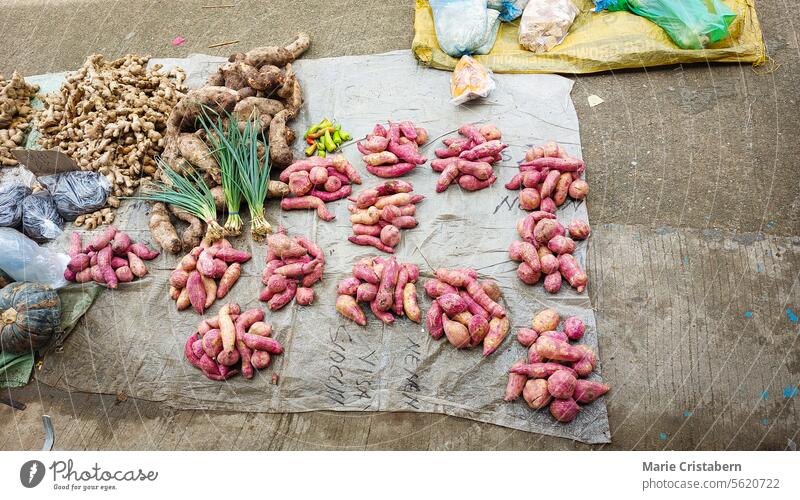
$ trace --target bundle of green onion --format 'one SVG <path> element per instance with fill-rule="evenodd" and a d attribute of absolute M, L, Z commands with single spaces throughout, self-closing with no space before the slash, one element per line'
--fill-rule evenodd
<path fill-rule="evenodd" d="M 216 207 L 212 193 L 202 178 L 197 174 L 191 171 L 178 172 L 169 167 L 161 158 L 157 156 L 156 160 L 158 168 L 166 182 L 156 181 L 151 183 L 142 191 L 140 196 L 134 198 L 148 201 L 161 202 L 179 207 L 189 212 L 207 223 L 207 228 L 204 240 L 210 243 L 221 239 L 225 234 L 224 230 L 216 220 Z"/>
<path fill-rule="evenodd" d="M 260 128 L 253 115 L 245 122 L 244 131 L 234 127 L 240 135 L 240 145 L 235 151 L 237 177 L 236 182 L 249 207 L 251 218 L 251 230 L 254 240 L 261 240 L 272 232 L 272 228 L 265 218 L 264 207 L 270 180 L 269 147 L 265 148 L 263 159 L 259 158 L 258 150 L 259 142 L 267 144 L 266 138 L 259 130 Z"/>
<path fill-rule="evenodd" d="M 234 236 L 241 234 L 243 224 L 240 214 L 240 209 L 242 194 L 238 184 L 237 151 L 241 146 L 242 135 L 239 130 L 236 121 L 229 116 L 227 120 L 222 119 L 217 113 L 210 109 L 204 107 L 200 122 L 205 131 L 207 140 L 210 146 L 210 152 L 220 168 L 221 182 L 227 207 L 228 217 L 224 227 L 227 235 Z"/>

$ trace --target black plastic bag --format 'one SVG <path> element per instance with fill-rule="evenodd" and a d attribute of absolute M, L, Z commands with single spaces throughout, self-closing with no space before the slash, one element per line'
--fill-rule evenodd
<path fill-rule="evenodd" d="M 61 232 L 64 221 L 57 211 L 55 203 L 49 192 L 45 191 L 42 191 L 29 195 L 22 201 L 22 231 L 25 235 L 34 240 L 40 242 L 48 241 L 57 237 Z"/>
<path fill-rule="evenodd" d="M 41 184 L 45 186 L 52 196 L 59 214 L 65 219 L 72 221 L 81 215 L 91 213 L 104 207 L 111 188 L 109 181 L 102 175 L 92 171 L 72 171 L 61 174 L 43 177 L 38 179 Z"/>
<path fill-rule="evenodd" d="M 22 215 L 22 202 L 24 198 L 31 194 L 31 189 L 22 184 L 16 183 L 9 183 L 0 187 L 0 227 L 18 227 L 21 221 Z"/>

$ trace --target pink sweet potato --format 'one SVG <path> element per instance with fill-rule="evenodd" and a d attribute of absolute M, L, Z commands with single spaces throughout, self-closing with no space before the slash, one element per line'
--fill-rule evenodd
<path fill-rule="evenodd" d="M 567 371 L 574 375 L 577 373 L 571 368 L 560 363 L 546 362 L 533 362 L 535 363 L 530 363 L 512 367 L 510 371 L 525 375 L 531 378 L 547 378 L 557 371 L 562 370 Z"/>
<path fill-rule="evenodd" d="M 467 283 L 466 288 L 471 297 L 492 316 L 496 318 L 502 318 L 506 316 L 506 312 L 504 308 L 489 297 L 476 279 L 470 277 Z"/>
<path fill-rule="evenodd" d="M 471 175 L 465 174 L 458 177 L 458 185 L 467 191 L 476 191 L 484 189 L 492 185 L 497 179 L 496 175 L 492 175 L 485 180 L 480 180 Z"/>
<path fill-rule="evenodd" d="M 309 179 L 315 186 L 323 185 L 326 183 L 329 177 L 328 172 L 326 168 L 321 166 L 315 166 L 308 172 Z"/>
<path fill-rule="evenodd" d="M 336 192 L 345 185 L 341 179 L 337 176 L 329 175 L 329 176 L 323 185 L 323 189 L 328 192 Z"/>
<path fill-rule="evenodd" d="M 412 141 L 407 143 L 390 141 L 389 145 L 387 146 L 387 150 L 393 153 L 400 161 L 418 165 L 421 165 L 427 162 L 427 158 L 419 153 L 417 143 Z"/>
<path fill-rule="evenodd" d="M 369 283 L 362 283 L 357 286 L 355 293 L 356 301 L 359 302 L 370 302 L 374 300 L 377 294 L 378 289 L 376 285 Z M 340 291 L 339 293 L 344 293 Z"/>
<path fill-rule="evenodd" d="M 487 157 L 496 156 L 505 149 L 507 145 L 498 140 L 491 140 L 477 145 L 466 151 L 464 151 L 459 154 L 459 158 L 469 160 L 476 160 L 483 157 Z"/>
<path fill-rule="evenodd" d="M 546 361 L 541 357 L 536 349 L 535 343 L 529 347 L 528 352 L 527 359 L 529 364 L 541 363 Z"/>
<path fill-rule="evenodd" d="M 261 370 L 265 369 L 269 367 L 271 361 L 271 357 L 269 352 L 260 350 L 254 350 L 250 358 L 250 362 L 253 368 L 257 370 Z"/>
<path fill-rule="evenodd" d="M 119 282 L 119 280 L 114 270 L 110 265 L 106 264 L 107 265 L 98 265 L 99 270 L 103 277 L 105 283 L 108 288 L 112 289 L 116 289 Z"/>
<path fill-rule="evenodd" d="M 81 238 L 81 234 L 77 232 L 70 233 L 69 241 L 67 249 L 67 254 L 71 257 L 75 256 L 83 251 Z"/>
<path fill-rule="evenodd" d="M 390 140 L 386 137 L 378 135 L 374 135 L 369 138 L 359 142 L 356 146 L 359 146 L 359 151 L 368 151 L 362 154 L 378 153 L 386 150 Z"/>
<path fill-rule="evenodd" d="M 581 179 L 577 179 L 572 182 L 569 187 L 568 193 L 570 197 L 576 200 L 582 200 L 588 195 L 589 187 L 588 183 Z"/>
<path fill-rule="evenodd" d="M 552 198 L 548 197 L 543 197 L 540 204 L 540 210 L 554 214 L 556 213 L 557 207 L 555 203 Z"/>
<path fill-rule="evenodd" d="M 159 252 L 152 250 L 142 243 L 132 243 L 129 248 L 129 252 L 131 252 L 138 256 L 141 259 L 146 261 L 155 259 L 159 254 Z"/>
<path fill-rule="evenodd" d="M 474 124 L 470 123 L 466 123 L 459 128 L 458 132 L 476 144 L 482 144 L 486 141 L 485 137 L 481 134 L 479 129 Z"/>
<path fill-rule="evenodd" d="M 347 295 L 354 296 L 361 283 L 359 279 L 354 277 L 349 277 L 343 279 L 338 282 L 337 287 L 337 293 Z"/>
<path fill-rule="evenodd" d="M 527 381 L 527 376 L 511 372 L 509 372 L 509 377 L 503 400 L 508 402 L 516 400 L 521 396 Z M 513 365 L 515 366 L 524 364 L 521 360 Z"/>
<path fill-rule="evenodd" d="M 285 290 L 272 296 L 267 303 L 271 311 L 276 311 L 282 308 L 294 298 L 297 288 L 297 282 L 294 280 L 290 280 L 287 284 L 287 286 Z"/>
<path fill-rule="evenodd" d="M 118 268 L 114 269 L 116 275 L 119 282 L 124 283 L 133 281 L 134 276 L 129 266 L 123 266 Z"/>
<path fill-rule="evenodd" d="M 470 336 L 467 327 L 460 323 L 449 319 L 446 314 L 442 316 L 442 321 L 444 332 L 449 342 L 456 348 L 467 348 L 470 344 Z"/>
<path fill-rule="evenodd" d="M 468 307 L 466 302 L 461 297 L 458 293 L 451 293 L 449 294 L 441 295 L 436 300 L 440 305 L 445 314 L 451 317 L 467 310 Z"/>
<path fill-rule="evenodd" d="M 385 264 L 375 300 L 375 308 L 380 311 L 388 311 L 392 305 L 394 297 L 394 291 L 400 270 L 400 266 L 394 258 L 390 258 Z"/>
<path fill-rule="evenodd" d="M 538 410 L 550 404 L 552 397 L 547 388 L 547 384 L 546 380 L 540 378 L 527 380 L 523 388 L 522 394 L 523 398 L 531 409 Z"/>
<path fill-rule="evenodd" d="M 91 259 L 87 254 L 83 253 L 79 253 L 72 257 L 67 265 L 68 269 L 76 273 L 81 271 L 90 267 L 90 263 Z"/>
<path fill-rule="evenodd" d="M 540 336 L 544 336 L 548 337 L 553 338 L 562 342 L 569 342 L 569 339 L 566 334 L 562 331 L 548 330 L 550 331 L 545 331 L 540 334 Z"/>
<path fill-rule="evenodd" d="M 549 409 L 552 416 L 558 421 L 564 423 L 568 423 L 575 419 L 580 409 L 576 402 L 572 399 L 555 399 L 550 405 Z"/>
<path fill-rule="evenodd" d="M 532 329 L 540 334 L 546 331 L 556 330 L 560 322 L 560 315 L 553 309 L 545 309 L 535 314 L 532 320 Z"/>
<path fill-rule="evenodd" d="M 243 263 L 249 261 L 251 257 L 251 253 L 241 250 L 237 250 L 231 247 L 227 248 L 222 248 L 217 251 L 215 257 L 227 263 Z"/>
<path fill-rule="evenodd" d="M 403 297 L 405 286 L 408 282 L 408 274 L 405 268 L 401 265 L 398 272 L 394 291 L 394 295 L 392 308 L 395 315 L 399 316 L 403 315 L 404 307 Z"/>
<path fill-rule="evenodd" d="M 103 248 L 97 252 L 97 265 L 102 266 L 110 266 L 110 263 L 113 256 L 113 253 L 110 245 Z"/>
<path fill-rule="evenodd" d="M 562 284 L 562 275 L 558 272 L 553 272 L 553 273 L 546 275 L 543 285 L 544 290 L 549 293 L 554 294 L 558 293 L 560 291 Z"/>
<path fill-rule="evenodd" d="M 362 158 L 365 164 L 372 166 L 377 166 L 391 164 L 395 164 L 399 161 L 397 156 L 393 153 L 389 151 L 382 151 L 382 152 L 363 155 Z"/>
<path fill-rule="evenodd" d="M 426 314 L 426 327 L 431 337 L 437 340 L 441 338 L 444 334 L 443 325 L 443 318 L 444 314 L 438 302 L 434 301 Z"/>
<path fill-rule="evenodd" d="M 298 304 L 302 306 L 310 305 L 314 299 L 314 293 L 313 289 L 305 287 L 298 287 L 295 295 L 295 299 Z"/>
<path fill-rule="evenodd" d="M 241 275 L 241 263 L 235 262 L 228 266 L 221 278 L 220 278 L 216 292 L 216 298 L 221 299 L 225 297 Z"/>
<path fill-rule="evenodd" d="M 538 191 L 534 188 L 525 188 L 520 191 L 519 196 L 519 204 L 521 209 L 530 211 L 535 210 L 540 206 L 541 201 L 541 197 Z"/>
<path fill-rule="evenodd" d="M 436 279 L 456 288 L 465 288 L 469 282 L 474 279 L 470 275 L 463 271 L 443 268 L 439 268 L 434 272 Z"/>
<path fill-rule="evenodd" d="M 507 334 L 510 328 L 510 323 L 508 319 L 504 317 L 502 318 L 493 317 L 489 324 L 489 331 L 484 340 L 483 345 L 483 356 L 487 356 L 493 353 L 501 345 Z"/>
<path fill-rule="evenodd" d="M 406 216 L 402 215 L 397 217 L 392 220 L 392 225 L 400 229 L 411 229 L 417 227 L 418 223 L 415 217 L 411 216 Z"/>
<path fill-rule="evenodd" d="M 222 350 L 217 356 L 216 361 L 221 365 L 230 367 L 234 365 L 239 362 L 241 358 L 238 350 L 234 349 L 230 351 Z"/>
<path fill-rule="evenodd" d="M 466 325 L 470 334 L 470 339 L 471 345 L 476 346 L 484 341 L 490 331 L 490 323 L 487 317 L 482 315 L 472 315 Z"/>
<path fill-rule="evenodd" d="M 582 345 L 576 345 L 575 348 L 584 355 L 579 360 L 571 365 L 579 376 L 586 377 L 590 375 L 596 366 L 597 359 L 595 353 L 588 346 Z"/>
<path fill-rule="evenodd" d="M 328 211 L 323 201 L 315 196 L 300 196 L 302 197 L 286 198 L 287 197 L 281 199 L 281 210 L 287 210 L 310 209 L 315 209 L 318 217 L 323 220 L 329 222 L 333 220 L 336 217 Z"/>
<path fill-rule="evenodd" d="M 402 298 L 403 310 L 406 316 L 412 321 L 417 323 L 421 323 L 421 312 L 417 300 L 416 288 L 415 284 L 411 282 L 407 282 L 403 290 Z"/>
<path fill-rule="evenodd" d="M 559 228 L 560 224 L 556 221 L 552 219 L 542 219 L 535 225 L 533 233 L 534 239 L 541 244 L 546 244 L 551 239 L 559 234 Z"/>
<path fill-rule="evenodd" d="M 573 253 L 576 247 L 575 241 L 568 237 L 564 236 L 558 235 L 549 240 L 547 244 L 548 248 L 556 255 L 567 254 Z"/>
<path fill-rule="evenodd" d="M 458 290 L 454 287 L 444 282 L 437 279 L 429 279 L 423 285 L 426 293 L 429 297 L 435 299 L 443 295 L 448 294 L 458 294 Z"/>
<path fill-rule="evenodd" d="M 480 133 L 487 141 L 498 140 L 502 138 L 502 133 L 496 125 L 490 123 L 481 126 L 479 130 Z"/>
<path fill-rule="evenodd" d="M 537 340 L 535 344 L 539 353 L 543 358 L 555 361 L 574 362 L 579 360 L 585 356 L 582 351 L 567 343 L 559 341 L 547 336 L 540 336 Z"/>
<path fill-rule="evenodd" d="M 197 271 L 192 271 L 187 278 L 186 287 L 190 303 L 194 309 L 199 314 L 203 314 L 207 297 L 202 275 Z"/>
<path fill-rule="evenodd" d="M 486 180 L 492 175 L 493 169 L 489 163 L 479 162 L 459 159 L 457 163 L 458 169 L 461 174 L 465 174 L 473 176 L 479 180 Z"/>
<path fill-rule="evenodd" d="M 360 280 L 377 285 L 380 283 L 380 278 L 376 274 L 373 268 L 363 262 L 359 262 L 354 265 L 352 269 L 352 273 L 354 277 Z"/>
<path fill-rule="evenodd" d="M 568 224 L 568 229 L 570 237 L 575 240 L 583 240 L 589 237 L 591 231 L 589 226 L 587 222 L 580 219 L 574 219 Z"/>
<path fill-rule="evenodd" d="M 380 234 L 380 239 L 383 244 L 389 247 L 394 247 L 398 245 L 401 238 L 400 231 L 395 225 L 390 224 L 383 227 Z"/>
<path fill-rule="evenodd" d="M 517 333 L 517 339 L 519 343 L 526 347 L 530 347 L 534 343 L 538 337 L 537 331 L 531 329 L 525 328 L 520 328 Z"/>
<path fill-rule="evenodd" d="M 394 253 L 394 249 L 391 247 L 386 245 L 377 237 L 365 235 L 354 235 L 347 238 L 349 242 L 363 246 L 371 246 L 377 249 L 386 253 Z"/>
<path fill-rule="evenodd" d="M 583 292 L 588 282 L 588 278 L 585 272 L 580 267 L 573 255 L 569 254 L 563 254 L 558 257 L 560 271 L 563 276 L 569 283 L 579 293 Z"/>
<path fill-rule="evenodd" d="M 305 171 L 301 171 L 290 174 L 288 183 L 290 192 L 295 196 L 300 197 L 305 195 L 311 191 L 313 187 L 313 184 L 309 177 L 309 173 Z"/>
<path fill-rule="evenodd" d="M 272 332 L 272 326 L 268 323 L 261 321 L 257 321 L 251 325 L 247 332 L 254 335 L 262 336 L 267 337 L 271 336 Z"/>
<path fill-rule="evenodd" d="M 352 228 L 354 235 L 365 235 L 375 237 L 379 237 L 381 233 L 382 228 L 378 225 L 353 224 Z"/>
<path fill-rule="evenodd" d="M 559 178 L 553 191 L 552 196 L 554 201 L 557 206 L 561 206 L 565 202 L 567 198 L 569 188 L 573 180 L 572 173 L 562 173 Z"/>
<path fill-rule="evenodd" d="M 559 267 L 559 263 L 558 259 L 554 256 L 546 246 L 541 246 L 537 252 L 539 256 L 541 267 L 542 272 L 547 275 L 558 272 Z"/>
<path fill-rule="evenodd" d="M 361 326 L 366 326 L 366 318 L 364 314 L 353 297 L 349 295 L 338 295 L 336 302 L 336 311 L 343 316 Z"/>
<path fill-rule="evenodd" d="M 450 185 L 454 181 L 455 181 L 459 174 L 458 166 L 457 162 L 452 162 L 446 166 L 440 175 L 437 181 L 436 186 L 436 192 L 439 193 L 444 192 Z"/>
<path fill-rule="evenodd" d="M 552 374 L 547 380 L 548 390 L 553 397 L 559 399 L 567 399 L 572 398 L 575 388 L 577 380 L 574 376 L 567 371 L 563 370 L 559 370 Z"/>
<path fill-rule="evenodd" d="M 585 168 L 585 164 L 582 160 L 571 158 L 543 157 L 545 158 L 538 158 L 524 163 L 521 165 L 530 165 L 538 169 L 542 169 L 546 168 L 561 172 L 574 172 L 579 170 Z"/>
<path fill-rule="evenodd" d="M 377 302 L 378 301 L 374 300 L 369 303 L 371 311 L 372 311 L 376 318 L 386 324 L 392 324 L 395 319 L 393 314 L 389 310 L 385 311 L 382 311 L 377 308 Z"/>
<path fill-rule="evenodd" d="M 476 302 L 474 300 L 465 290 L 459 290 L 458 295 L 463 299 L 467 306 L 467 311 L 474 315 L 482 316 L 488 320 L 491 316 L 487 311 Z"/>
<path fill-rule="evenodd" d="M 266 337 L 245 333 L 243 336 L 243 341 L 246 346 L 251 349 L 269 352 L 271 354 L 280 354 L 283 352 L 283 348 L 278 341 L 270 337 Z"/>
<path fill-rule="evenodd" d="M 202 340 L 202 347 L 204 351 L 210 358 L 215 359 L 223 349 L 222 341 L 219 329 L 212 329 L 204 334 Z"/>
<path fill-rule="evenodd" d="M 132 242 L 130 236 L 126 233 L 121 231 L 117 231 L 110 245 L 114 254 L 118 256 L 126 256 L 129 248 Z"/>
<path fill-rule="evenodd" d="M 499 300 L 501 295 L 501 291 L 499 286 L 496 281 L 486 278 L 488 279 L 481 280 L 480 283 L 481 287 L 487 295 L 490 298 L 495 301 Z"/>
<path fill-rule="evenodd" d="M 563 330 L 567 337 L 571 340 L 575 341 L 580 340 L 583 336 L 585 332 L 586 328 L 584 322 L 580 318 L 576 316 L 572 316 L 567 318 L 564 322 L 564 326 Z"/>
<path fill-rule="evenodd" d="M 331 191 L 312 189 L 309 193 L 309 195 L 318 198 L 327 203 L 339 200 L 348 197 L 352 192 L 352 188 L 349 184 L 340 186 L 337 190 Z"/>
<path fill-rule="evenodd" d="M 533 285 L 537 283 L 541 277 L 541 272 L 534 269 L 526 262 L 521 262 L 517 269 L 517 275 L 520 280 L 524 283 L 528 285 Z"/>
<path fill-rule="evenodd" d="M 610 387 L 603 383 L 586 380 L 577 380 L 574 391 L 573 397 L 577 403 L 587 404 L 592 402 L 609 391 Z"/>
<path fill-rule="evenodd" d="M 89 250 L 98 251 L 105 247 L 109 245 L 109 244 L 116 234 L 117 230 L 114 226 L 110 226 L 102 232 L 100 235 L 96 237 L 91 241 L 87 247 L 87 251 Z"/>

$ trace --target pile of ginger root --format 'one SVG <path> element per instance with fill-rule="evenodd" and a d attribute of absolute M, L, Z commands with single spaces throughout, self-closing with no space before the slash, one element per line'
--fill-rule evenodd
<path fill-rule="evenodd" d="M 32 116 L 32 109 L 29 101 L 38 93 L 39 85 L 30 85 L 15 71 L 8 81 L 0 74 L 0 167 L 10 167 L 18 165 L 16 158 L 11 154 L 11 150 L 23 146 L 27 132 L 30 127 L 30 120 Z"/>

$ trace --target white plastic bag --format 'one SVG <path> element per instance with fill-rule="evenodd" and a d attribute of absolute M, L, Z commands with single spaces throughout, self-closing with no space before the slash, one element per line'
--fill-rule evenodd
<path fill-rule="evenodd" d="M 562 42 L 567 35 L 574 20 L 580 12 L 572 0 L 530 0 L 525 8 L 520 21 L 519 41 L 520 45 L 533 52 L 546 52 Z"/>
<path fill-rule="evenodd" d="M 430 0 L 434 21 L 434 26 L 438 44 L 443 51 L 453 57 L 478 53 L 479 49 L 488 52 L 494 44 L 499 22 L 497 11 L 487 9 L 487 0 Z M 490 19 L 489 12 L 494 13 Z"/>
<path fill-rule="evenodd" d="M 68 255 L 42 247 L 18 231 L 11 228 L 0 227 L 0 269 L 16 281 L 39 282 L 55 288 L 60 288 L 68 284 L 64 277 L 64 272 L 70 260 Z"/>

